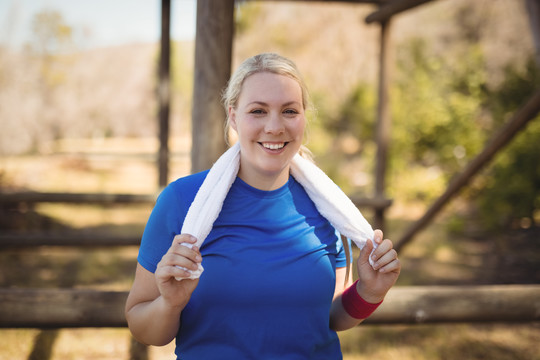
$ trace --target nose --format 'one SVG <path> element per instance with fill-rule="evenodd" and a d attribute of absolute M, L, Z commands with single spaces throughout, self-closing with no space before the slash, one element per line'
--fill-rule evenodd
<path fill-rule="evenodd" d="M 284 126 L 284 122 L 282 118 L 280 113 L 272 112 L 268 118 L 267 122 L 265 124 L 264 131 L 269 134 L 279 134 L 283 133 L 285 129 Z"/>

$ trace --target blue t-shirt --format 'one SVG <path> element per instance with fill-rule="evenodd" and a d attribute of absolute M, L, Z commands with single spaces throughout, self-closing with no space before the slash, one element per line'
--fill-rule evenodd
<path fill-rule="evenodd" d="M 319 212 L 300 184 L 291 176 L 287 184 L 275 191 L 262 191 L 250 186 L 237 177 L 224 202 L 222 210 L 211 231 L 201 247 L 204 271 L 190 301 L 181 314 L 181 324 L 176 340 L 176 353 L 179 359 L 342 359 L 338 336 L 329 326 L 329 312 L 335 288 L 335 268 L 347 265 L 342 244 L 334 229 Z M 179 179 L 164 189 L 153 210 L 145 229 L 137 261 L 147 270 L 154 272 L 158 263 L 171 245 L 174 236 L 180 232 L 187 211 L 206 175 L 207 171 Z"/>

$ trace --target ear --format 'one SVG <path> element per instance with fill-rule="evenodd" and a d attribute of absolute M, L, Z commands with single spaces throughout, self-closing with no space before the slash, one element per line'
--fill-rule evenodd
<path fill-rule="evenodd" d="M 232 128 L 236 131 L 237 131 L 236 115 L 236 111 L 233 106 L 229 106 L 228 111 L 229 123 Z"/>

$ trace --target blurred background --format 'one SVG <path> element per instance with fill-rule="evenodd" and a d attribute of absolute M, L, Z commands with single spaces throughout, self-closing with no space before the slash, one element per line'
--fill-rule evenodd
<path fill-rule="evenodd" d="M 64 0 L 0 0 L 0 192 L 38 191 L 43 192 L 155 194 L 159 192 L 156 158 L 159 147 L 156 90 L 159 55 L 160 1 L 130 0 L 79 2 Z M 438 0 L 392 18 L 393 69 L 390 85 L 392 126 L 387 175 L 387 196 L 394 201 L 387 211 L 386 237 L 398 238 L 413 221 L 417 220 L 505 123 L 540 86 L 540 75 L 525 0 Z M 310 115 L 309 146 L 318 164 L 348 193 L 368 197 L 374 192 L 375 134 L 379 40 L 379 26 L 365 24 L 365 17 L 377 9 L 373 5 L 320 2 L 241 1 L 236 4 L 233 69 L 248 56 L 273 50 L 294 60 L 303 73 L 317 110 Z M 404 266 L 398 285 L 540 284 L 540 120 L 532 120 L 400 254 Z M 340 334 L 346 359 L 539 359 L 540 325 L 534 322 L 523 324 L 472 324 L 396 326 L 363 326 Z M 137 255 L 137 246 L 88 248 L 37 246 L 24 248 L 1 247 L 0 256 L 0 288 L 79 288 L 129 290 Z M 37 231 L 76 231 L 88 235 L 105 234 L 139 237 L 153 204 L 106 205 L 26 204 L 0 204 L 0 233 L 33 234 Z M 128 359 L 130 342 L 126 328 L 48 330 L 0 329 L 0 359 Z M 170 181 L 190 173 L 191 126 L 196 0 L 173 0 L 172 5 Z M 170 359 L 174 348 L 150 348 L 150 359 Z M 369 221 L 370 209 L 362 209 Z"/>

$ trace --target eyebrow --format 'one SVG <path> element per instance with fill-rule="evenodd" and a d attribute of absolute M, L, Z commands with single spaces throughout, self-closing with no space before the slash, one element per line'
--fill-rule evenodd
<path fill-rule="evenodd" d="M 249 103 L 248 102 L 247 106 L 253 105 L 268 106 L 270 105 L 266 103 L 261 101 L 254 101 Z M 300 103 L 296 101 L 291 101 L 283 104 L 280 106 L 284 107 L 292 105 L 297 105 L 301 106 L 301 103 Z"/>

